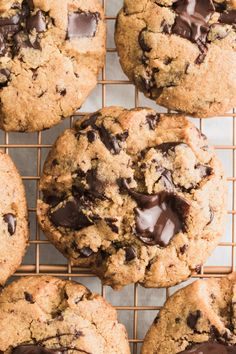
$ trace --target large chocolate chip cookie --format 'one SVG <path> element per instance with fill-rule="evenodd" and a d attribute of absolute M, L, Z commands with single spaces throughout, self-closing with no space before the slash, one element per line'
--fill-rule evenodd
<path fill-rule="evenodd" d="M 57 140 L 46 161 L 40 183 L 42 198 L 38 203 L 38 216 L 40 224 L 48 237 L 57 248 L 76 265 L 92 267 L 93 271 L 101 277 L 105 284 L 118 288 L 130 283 L 138 282 L 147 287 L 169 286 L 184 280 L 204 262 L 217 244 L 222 233 L 223 223 L 225 213 L 226 185 L 220 163 L 213 150 L 209 148 L 206 138 L 185 117 L 176 115 L 159 115 L 151 109 L 142 109 L 126 110 L 119 107 L 110 107 L 77 121 L 74 128 L 65 131 Z"/>

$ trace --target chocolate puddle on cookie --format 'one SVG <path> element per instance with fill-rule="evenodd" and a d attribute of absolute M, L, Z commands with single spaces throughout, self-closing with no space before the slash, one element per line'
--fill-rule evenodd
<path fill-rule="evenodd" d="M 172 7 L 176 14 L 176 18 L 173 26 L 170 26 L 164 23 L 163 29 L 165 33 L 171 34 L 175 34 L 187 39 L 197 44 L 201 54 L 197 58 L 195 63 L 200 64 L 204 61 L 208 48 L 207 46 L 208 42 L 207 37 L 211 27 L 211 25 L 209 22 L 214 12 L 220 12 L 219 20 L 218 21 L 223 24 L 229 24 L 231 25 L 236 24 L 236 10 L 227 10 L 222 4 L 218 4 L 211 0 L 177 0 L 173 3 Z"/>
<path fill-rule="evenodd" d="M 162 247 L 168 246 L 174 236 L 185 229 L 185 221 L 191 205 L 184 199 L 171 192 L 164 192 L 166 191 L 151 195 L 143 194 L 135 191 L 130 188 L 126 180 L 122 178 L 121 185 L 137 203 L 138 207 L 134 209 L 135 214 L 136 228 L 135 232 L 138 238 L 145 243 L 149 245 L 158 245 Z"/>
<path fill-rule="evenodd" d="M 190 348 L 178 353 L 179 354 L 236 354 L 236 345 L 231 346 L 227 346 L 227 345 L 214 342 L 203 342 L 205 343 L 197 344 L 195 345 L 190 347 Z"/>
<path fill-rule="evenodd" d="M 178 0 L 173 3 L 173 8 L 177 14 L 175 22 L 172 28 L 172 32 L 190 40 L 197 43 L 200 41 L 203 43 L 206 42 L 206 38 L 209 30 L 208 22 L 215 10 L 215 6 L 211 0 Z"/>

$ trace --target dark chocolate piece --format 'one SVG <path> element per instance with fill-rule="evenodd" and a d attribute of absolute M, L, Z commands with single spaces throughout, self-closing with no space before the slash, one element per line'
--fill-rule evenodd
<path fill-rule="evenodd" d="M 178 0 L 173 3 L 173 8 L 177 14 L 174 25 L 172 27 L 169 31 L 180 36 L 189 40 L 197 44 L 200 51 L 200 55 L 196 58 L 195 63 L 200 65 L 204 60 L 207 53 L 207 36 L 209 32 L 210 28 L 209 21 L 212 15 L 215 11 L 215 7 L 212 0 Z"/>
<path fill-rule="evenodd" d="M 88 141 L 91 143 L 95 141 L 96 139 L 96 133 L 93 131 L 88 131 L 87 134 Z"/>
<path fill-rule="evenodd" d="M 57 196 L 53 195 L 47 195 L 49 196 L 44 196 L 44 199 L 45 203 L 49 204 L 50 206 L 54 207 L 60 203 L 62 201 L 63 201 L 64 198 L 62 197 Z"/>
<path fill-rule="evenodd" d="M 10 213 L 9 214 L 5 214 L 3 217 L 4 222 L 8 224 L 8 231 L 11 236 L 14 235 L 16 229 L 16 225 L 17 223 L 15 215 L 14 215 Z"/>
<path fill-rule="evenodd" d="M 236 24 L 236 10 L 229 10 L 231 11 L 226 11 L 222 13 L 221 14 L 219 19 L 219 23 L 220 22 L 225 24 L 234 25 Z"/>
<path fill-rule="evenodd" d="M 100 112 L 96 112 L 87 119 L 82 122 L 79 128 L 81 129 L 85 129 L 91 126 L 94 129 L 96 129 L 96 122 L 99 117 L 100 115 L 101 117 L 101 113 Z"/>
<path fill-rule="evenodd" d="M 100 126 L 96 125 L 97 118 L 100 116 L 100 113 L 95 113 L 95 114 L 91 116 L 80 125 L 80 129 L 85 129 L 91 126 L 94 130 L 98 131 L 101 140 L 106 147 L 111 153 L 115 155 L 120 153 L 122 147 L 121 143 L 123 143 L 128 137 L 128 133 L 127 131 L 119 134 L 113 135 L 107 130 L 103 124 Z"/>
<path fill-rule="evenodd" d="M 60 94 L 60 95 L 64 97 L 64 95 L 65 97 L 67 93 L 67 89 L 65 88 L 61 88 L 57 86 L 56 87 L 56 92 Z"/>
<path fill-rule="evenodd" d="M 150 130 L 155 130 L 158 123 L 160 119 L 160 114 L 157 114 L 155 115 L 150 114 L 146 116 L 146 120 L 149 126 Z"/>
<path fill-rule="evenodd" d="M 116 136 L 111 135 L 109 131 L 102 125 L 99 127 L 97 127 L 98 133 L 99 131 L 100 138 L 103 143 L 109 151 L 113 154 L 119 154 L 120 150 L 121 152 L 121 147 L 117 138 L 116 137 Z"/>
<path fill-rule="evenodd" d="M 126 262 L 129 262 L 135 259 L 136 257 L 136 253 L 135 249 L 131 246 L 127 247 L 123 250 L 125 250 L 125 258 Z"/>
<path fill-rule="evenodd" d="M 45 32 L 46 30 L 46 23 L 45 18 L 42 11 L 39 10 L 35 15 L 31 15 L 26 21 L 26 28 L 28 32 L 30 32 L 34 30 L 36 30 L 37 33 Z"/>
<path fill-rule="evenodd" d="M 170 152 L 168 151 L 174 151 L 176 147 L 176 146 L 181 145 L 186 145 L 182 142 L 166 142 L 161 144 L 156 147 L 157 150 L 161 150 L 161 152 L 166 154 Z"/>
<path fill-rule="evenodd" d="M 89 257 L 94 253 L 90 247 L 82 247 L 84 248 L 80 249 L 80 254 L 82 257 L 87 258 Z"/>
<path fill-rule="evenodd" d="M 196 330 L 196 326 L 198 321 L 201 316 L 201 311 L 199 310 L 195 311 L 197 312 L 191 313 L 189 314 L 187 318 L 187 324 L 190 328 L 194 330 L 195 328 Z"/>
<path fill-rule="evenodd" d="M 8 55 L 13 57 L 18 54 L 18 51 L 22 48 L 33 48 L 40 51 L 41 47 L 39 41 L 38 34 L 35 38 L 31 38 L 30 34 L 34 29 L 38 33 L 45 32 L 47 27 L 46 24 L 46 20 L 45 16 L 43 12 L 39 10 L 34 14 L 30 13 L 34 8 L 32 1 L 24 0 L 20 8 L 18 4 L 17 10 L 20 10 L 19 13 L 9 18 L 0 18 L 0 56 Z"/>
<path fill-rule="evenodd" d="M 200 42 L 205 43 L 209 29 L 210 28 L 208 22 L 215 10 L 212 0 L 195 0 L 197 1 L 189 0 L 178 0 L 173 3 L 173 8 L 177 14 L 174 26 L 172 28 L 172 33 L 174 33 L 193 42 L 197 43 L 200 39 Z"/>
<path fill-rule="evenodd" d="M 72 229 L 79 230 L 85 227 L 92 225 L 92 223 L 89 219 L 84 213 L 82 209 L 83 209 L 83 207 L 82 202 L 80 206 L 80 201 L 74 200 L 72 201 L 68 201 L 63 205 L 54 211 L 50 211 L 49 217 L 52 222 L 55 226 L 67 227 Z"/>
<path fill-rule="evenodd" d="M 95 198 L 104 199 L 104 196 L 105 184 L 98 178 L 97 173 L 97 169 L 92 169 L 88 171 L 87 170 L 86 180 L 89 186 L 89 189 L 84 191 L 84 193 L 87 193 Z"/>
<path fill-rule="evenodd" d="M 25 300 L 30 303 L 33 304 L 34 302 L 33 297 L 30 293 L 26 292 L 24 292 Z"/>
<path fill-rule="evenodd" d="M 139 44 L 141 48 L 144 52 L 150 52 L 151 50 L 151 49 L 145 42 L 144 34 L 147 32 L 147 28 L 144 28 L 144 30 L 143 28 L 139 34 L 139 37 L 138 38 Z"/>
<path fill-rule="evenodd" d="M 115 218 L 106 218 L 104 219 L 105 221 L 112 231 L 113 232 L 117 234 L 119 233 L 119 229 L 117 225 L 115 224 L 118 220 Z"/>
<path fill-rule="evenodd" d="M 87 37 L 94 37 L 96 33 L 100 16 L 100 14 L 96 12 L 97 13 L 85 12 L 74 12 L 69 14 L 68 19 L 68 25 L 67 38 L 69 39 Z"/>

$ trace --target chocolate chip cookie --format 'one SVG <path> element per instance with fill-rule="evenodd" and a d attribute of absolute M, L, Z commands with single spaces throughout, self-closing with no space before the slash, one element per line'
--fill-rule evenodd
<path fill-rule="evenodd" d="M 3 285 L 6 281 L 15 271 L 20 264 L 24 255 L 26 247 L 28 244 L 28 223 L 27 206 L 24 187 L 20 176 L 11 158 L 0 150 L 0 177 L 1 181 L 0 186 L 0 194 L 1 198 L 0 209 L 0 285 Z"/>
<path fill-rule="evenodd" d="M 143 0 L 137 1 L 125 0 L 123 9 L 118 14 L 115 39 L 122 67 L 129 78 L 146 96 L 167 108 L 188 113 L 194 116 L 208 116 L 221 114 L 233 108 L 236 104 L 235 90 L 236 86 L 236 73 L 233 69 L 236 65 L 236 2 L 232 0 Z"/>
<path fill-rule="evenodd" d="M 217 279 L 200 280 L 182 289 L 169 298 L 163 308 L 159 313 L 154 321 L 145 338 L 141 354 L 203 354 L 236 354 L 236 339 L 235 330 L 236 322 L 235 318 L 236 310 L 236 273 L 225 278 Z"/>
<path fill-rule="evenodd" d="M 2 291 L 0 298 L 0 353 L 25 354 L 65 354 L 69 353 L 88 354 L 130 354 L 126 330 L 117 320 L 117 314 L 114 308 L 105 301 L 100 295 L 94 294 L 79 283 L 58 279 L 53 277 L 41 276 L 43 277 L 27 277 L 15 282 Z"/>
<path fill-rule="evenodd" d="M 71 115 L 80 107 L 96 84 L 98 71 L 103 66 L 105 51 L 105 29 L 103 9 L 97 0 L 65 0 L 61 1 L 35 0 L 7 0 L 0 3 L 0 128 L 9 131 L 39 131 L 50 127 L 58 123 L 63 119 Z"/>
<path fill-rule="evenodd" d="M 173 285 L 189 277 L 207 258 L 218 242 L 221 235 L 225 212 L 226 186 L 220 162 L 200 131 L 184 117 L 179 115 L 160 115 L 150 109 L 141 109 L 128 110 L 118 107 L 110 107 L 77 121 L 73 129 L 66 130 L 57 140 L 46 161 L 40 183 L 42 198 L 38 202 L 38 217 L 40 225 L 51 242 L 75 265 L 90 267 L 103 281 L 116 289 L 130 283 L 138 282 L 147 287 L 161 287 Z"/>

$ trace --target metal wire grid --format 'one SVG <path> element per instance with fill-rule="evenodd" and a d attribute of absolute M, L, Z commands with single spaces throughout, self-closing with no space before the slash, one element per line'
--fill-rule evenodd
<path fill-rule="evenodd" d="M 235 205 L 235 185 L 236 181 L 235 168 L 236 159 L 235 155 L 236 145 L 236 112 L 235 110 L 230 114 L 226 114 L 221 118 L 227 117 L 232 119 L 231 132 L 232 140 L 232 144 L 228 145 L 216 145 L 215 148 L 220 151 L 232 151 L 232 176 L 228 176 L 228 183 L 232 185 L 231 207 L 228 213 L 231 220 L 231 242 L 220 242 L 218 247 L 222 247 L 222 251 L 227 248 L 231 248 L 231 266 L 221 266 L 220 263 L 212 266 L 203 266 L 199 274 L 194 274 L 192 278 L 197 278 L 220 277 L 229 273 L 235 269 L 235 249 L 236 245 L 235 236 L 235 216 L 236 212 Z M 36 224 L 35 236 L 31 233 L 30 245 L 34 247 L 34 255 L 35 261 L 28 264 L 23 264 L 17 271 L 14 277 L 20 277 L 30 275 L 36 275 L 45 274 L 79 280 L 83 283 L 83 279 L 92 279 L 97 278 L 87 270 L 81 269 L 77 267 L 72 267 L 69 262 L 65 260 L 60 264 L 41 264 L 40 249 L 42 245 L 47 245 L 50 243 L 41 237 L 39 226 Z M 146 322 L 146 328 L 152 323 L 157 311 L 161 309 L 161 306 L 170 294 L 171 289 L 166 288 L 164 297 L 161 301 L 161 305 L 158 304 L 158 289 L 154 297 L 156 300 L 155 305 L 151 306 L 149 300 L 148 292 L 154 292 L 148 288 L 145 297 L 145 305 L 139 303 L 139 292 L 141 287 L 138 285 L 133 285 L 127 290 L 133 299 L 131 305 L 123 306 L 116 306 L 119 314 L 124 311 L 133 314 L 133 318 L 129 316 L 132 322 L 132 328 L 129 334 L 129 340 L 133 354 L 138 354 L 143 340 L 143 335 L 139 337 L 139 326 Z M 23 144 L 11 143 L 10 139 L 14 134 L 2 133 L 3 141 L 0 145 L 0 147 L 10 154 L 18 149 L 35 149 L 36 153 L 36 175 L 22 176 L 24 182 L 32 181 L 35 182 L 36 194 L 36 199 L 40 196 L 38 187 L 43 160 L 43 151 L 50 149 L 52 145 L 43 143 L 44 132 L 38 132 L 36 143 L 27 144 L 28 135 L 26 133 Z M 128 80 L 107 79 L 106 70 L 107 70 L 106 64 L 103 70 L 101 79 L 97 84 L 101 85 L 102 93 L 102 99 L 101 106 L 105 108 L 107 100 L 107 85 L 131 85 Z M 136 107 L 140 106 L 140 95 L 136 89 L 130 86 L 131 90 L 135 90 L 134 105 Z M 80 112 L 69 120 L 72 127 L 74 119 L 83 116 L 89 112 Z M 35 201 L 35 207 L 29 207 L 29 213 L 34 216 L 37 224 L 36 215 L 36 200 Z M 101 295 L 105 297 L 108 290 L 109 289 L 101 285 L 100 290 Z M 200 130 L 202 130 L 203 123 L 202 119 L 194 119 L 195 124 L 199 123 Z M 116 21 L 114 16 L 106 16 L 107 23 Z M 107 54 L 116 52 L 116 48 L 107 48 Z M 105 10 L 108 2 L 113 0 L 101 0 Z M 112 296 L 115 300 L 119 293 L 113 292 Z M 140 331 L 144 334 L 147 328 Z"/>

